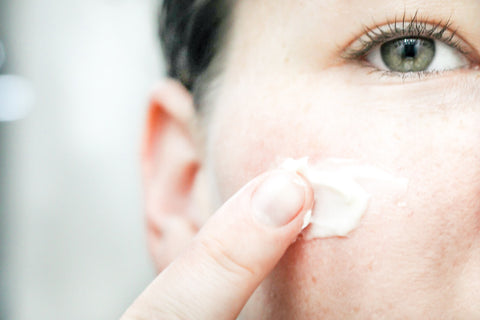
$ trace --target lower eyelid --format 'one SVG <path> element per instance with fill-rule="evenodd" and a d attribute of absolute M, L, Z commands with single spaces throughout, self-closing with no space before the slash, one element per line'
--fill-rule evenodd
<path fill-rule="evenodd" d="M 478 74 L 476 80 L 480 79 L 480 66 L 460 68 L 454 70 L 442 71 L 428 71 L 404 73 L 379 69 L 373 66 L 369 63 L 365 61 L 357 61 L 359 62 L 353 65 L 353 73 L 349 72 L 350 76 L 349 77 L 350 81 L 361 86 L 392 86 L 419 85 L 424 82 L 438 81 L 445 82 L 453 81 L 449 80 L 458 77 L 461 79 L 472 75 L 472 70 L 477 70 Z"/>

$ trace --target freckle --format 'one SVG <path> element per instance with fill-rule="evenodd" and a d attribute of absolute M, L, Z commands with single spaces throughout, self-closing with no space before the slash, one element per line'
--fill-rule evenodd
<path fill-rule="evenodd" d="M 370 264 L 369 262 L 368 269 L 370 271 L 374 270 L 373 269 L 373 262 L 371 262 Z"/>
<path fill-rule="evenodd" d="M 312 282 L 315 283 L 317 283 L 317 281 L 316 277 L 313 276 L 312 278 Z"/>

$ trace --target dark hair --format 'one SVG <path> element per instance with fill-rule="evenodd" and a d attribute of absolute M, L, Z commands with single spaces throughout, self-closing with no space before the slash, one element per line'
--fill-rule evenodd
<path fill-rule="evenodd" d="M 222 27 L 229 16 L 232 0 L 163 0 L 162 9 L 160 15 L 159 33 L 167 67 L 167 72 L 170 77 L 178 79 L 188 90 L 194 91 L 200 76 L 205 72 L 220 49 L 221 34 Z"/>

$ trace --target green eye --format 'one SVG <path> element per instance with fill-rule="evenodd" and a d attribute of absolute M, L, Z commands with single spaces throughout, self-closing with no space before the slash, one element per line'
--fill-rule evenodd
<path fill-rule="evenodd" d="M 383 62 L 390 70 L 398 72 L 419 72 L 427 70 L 434 59 L 436 50 L 435 43 L 433 40 L 420 38 L 405 38 L 403 39 L 398 39 L 387 42 L 382 45 L 380 49 Z"/>
<path fill-rule="evenodd" d="M 452 70 L 465 67 L 469 65 L 467 58 L 458 49 L 439 40 L 420 37 L 407 37 L 386 41 L 370 50 L 365 59 L 373 66 L 379 69 L 399 73 L 414 73 L 443 71 Z"/>

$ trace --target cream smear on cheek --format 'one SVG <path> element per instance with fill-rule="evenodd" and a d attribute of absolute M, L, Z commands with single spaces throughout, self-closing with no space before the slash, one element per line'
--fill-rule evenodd
<path fill-rule="evenodd" d="M 305 217 L 303 228 L 303 235 L 306 240 L 336 236 L 346 236 L 358 226 L 368 207 L 370 200 L 374 197 L 380 197 L 382 193 L 395 194 L 400 199 L 407 189 L 408 185 L 408 179 L 396 177 L 377 167 L 371 165 L 359 164 L 356 160 L 330 158 L 314 164 L 309 163 L 308 157 L 296 160 L 288 158 L 281 164 L 280 168 L 297 172 L 304 176 L 311 184 L 314 190 L 315 202 L 313 209 Z M 401 206 L 407 205 L 402 201 L 398 200 L 396 205 Z M 378 190 L 379 195 L 371 194 L 371 190 Z"/>

